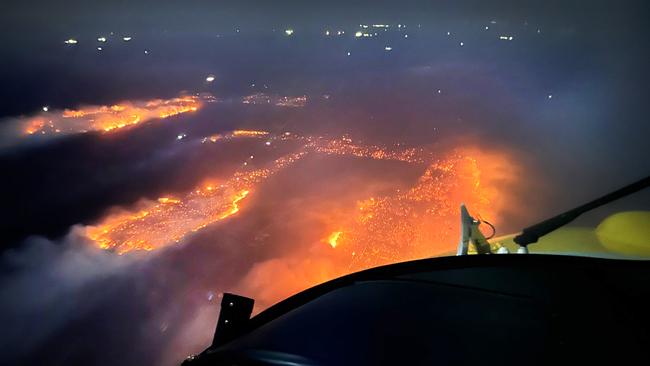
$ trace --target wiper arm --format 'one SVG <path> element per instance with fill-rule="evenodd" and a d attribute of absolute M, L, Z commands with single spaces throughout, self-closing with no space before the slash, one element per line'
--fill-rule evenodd
<path fill-rule="evenodd" d="M 640 180 L 601 197 L 590 202 L 536 224 L 523 229 L 522 233 L 518 235 L 514 238 L 514 242 L 521 246 L 526 246 L 529 244 L 537 242 L 539 238 L 569 223 L 584 213 L 611 202 L 641 190 L 650 186 L 650 175 Z"/>

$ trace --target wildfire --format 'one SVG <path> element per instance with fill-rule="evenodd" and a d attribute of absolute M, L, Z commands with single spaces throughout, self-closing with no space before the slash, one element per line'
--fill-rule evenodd
<path fill-rule="evenodd" d="M 247 190 L 243 190 L 238 194 L 234 197 L 231 205 L 231 209 L 223 214 L 219 217 L 219 220 L 222 220 L 232 215 L 233 215 L 239 211 L 239 208 L 238 203 L 242 200 L 248 195 L 249 191 Z"/>
<path fill-rule="evenodd" d="M 337 246 L 337 242 L 342 233 L 341 231 L 336 231 L 332 233 L 331 233 L 328 238 L 327 241 L 332 248 L 336 248 Z"/>
<path fill-rule="evenodd" d="M 338 245 L 344 244 L 351 257 L 350 269 L 357 270 L 389 263 L 444 254 L 453 251 L 458 233 L 458 207 L 461 202 L 466 203 L 473 211 L 497 221 L 501 205 L 497 191 L 488 187 L 488 179 L 484 178 L 477 156 L 484 160 L 497 158 L 482 156 L 477 152 L 457 152 L 430 164 L 414 186 L 405 191 L 382 197 L 365 199 L 357 204 L 357 213 L 346 225 L 342 225 L 345 236 L 334 241 Z"/>
<path fill-rule="evenodd" d="M 255 299 L 258 304 L 258 311 L 288 296 L 309 287 L 351 272 L 380 265 L 427 257 L 453 254 L 459 236 L 459 206 L 462 201 L 469 206 L 472 213 L 487 218 L 498 226 L 504 205 L 503 198 L 505 191 L 518 174 L 507 156 L 500 153 L 493 153 L 472 149 L 459 149 L 426 161 L 426 167 L 417 181 L 409 188 L 368 197 L 346 207 L 332 208 L 327 204 L 320 208 L 324 226 L 336 230 L 319 240 L 331 250 L 325 251 L 300 243 L 287 252 L 276 253 L 272 259 L 257 263 L 245 277 L 232 290 Z M 339 155 L 349 151 L 356 156 L 375 159 L 390 159 L 401 156 L 398 150 L 382 148 L 385 154 L 375 154 L 376 147 L 364 146 L 345 141 L 342 148 L 340 142 L 336 144 L 337 148 L 326 153 Z M 415 162 L 428 153 L 418 151 Z"/>
<path fill-rule="evenodd" d="M 67 109 L 58 113 L 54 111 L 44 111 L 36 117 L 24 121 L 22 130 L 25 135 L 39 134 L 44 135 L 55 133 L 71 134 L 92 131 L 100 131 L 107 132 L 149 121 L 158 118 L 163 119 L 180 114 L 197 111 L 202 105 L 198 96 L 184 96 L 165 100 L 159 99 L 142 102 L 125 102 L 110 106 L 89 106 L 76 110 Z"/>
<path fill-rule="evenodd" d="M 304 107 L 307 103 L 308 99 L 306 95 L 298 96 L 285 96 L 271 95 L 264 93 L 254 93 L 256 94 L 249 95 L 242 98 L 242 104 L 259 105 L 271 104 L 280 107 L 299 108 Z"/>
<path fill-rule="evenodd" d="M 378 160 L 394 160 L 412 163 L 421 163 L 428 159 L 428 158 L 422 149 L 407 148 L 407 149 L 400 148 L 390 149 L 389 148 L 363 144 L 361 145 L 354 143 L 352 139 L 344 136 L 343 138 L 329 140 L 325 139 L 317 139 L 309 138 L 309 146 L 318 152 L 330 155 L 348 155 L 360 157 L 370 158 Z"/>
<path fill-rule="evenodd" d="M 264 136 L 269 134 L 270 133 L 265 131 L 249 130 L 236 130 L 232 132 L 232 136 L 239 137 L 257 137 Z"/>
<path fill-rule="evenodd" d="M 182 202 L 178 199 L 177 199 L 166 197 L 160 197 L 162 198 L 158 198 L 158 202 L 164 204 L 176 204 Z"/>
<path fill-rule="evenodd" d="M 152 250 L 180 240 L 190 233 L 194 232 L 212 223 L 223 220 L 235 214 L 239 211 L 238 203 L 247 196 L 248 190 L 237 191 L 229 187 L 213 192 L 205 192 L 201 191 L 189 193 L 183 200 L 160 199 L 156 201 L 148 201 L 143 204 L 144 208 L 134 214 L 125 212 L 110 216 L 97 226 L 87 228 L 87 236 L 103 249 L 114 250 L 119 255 L 134 250 Z"/>
<path fill-rule="evenodd" d="M 180 241 L 189 235 L 207 226 L 226 219 L 240 212 L 240 204 L 257 184 L 276 172 L 299 159 L 302 154 L 292 154 L 276 160 L 267 168 L 238 172 L 228 180 L 216 186 L 211 185 L 198 187 L 181 198 L 176 199 L 167 197 L 160 198 L 156 201 L 141 202 L 136 212 L 120 212 L 108 217 L 97 225 L 86 228 L 86 235 L 101 248 L 112 250 L 119 254 L 135 250 L 152 250 Z"/>
<path fill-rule="evenodd" d="M 155 201 L 146 201 L 131 210 L 109 216 L 96 226 L 87 228 L 87 236 L 101 247 L 121 254 L 133 250 L 150 250 L 178 242 L 194 232 L 238 213 L 243 200 L 271 175 L 286 168 L 307 154 L 347 155 L 379 160 L 393 160 L 420 164 L 425 163 L 427 167 L 416 183 L 409 189 L 378 197 L 370 197 L 357 203 L 349 212 L 342 214 L 331 213 L 331 217 L 343 217 L 330 225 L 338 229 L 322 240 L 342 254 L 348 254 L 347 266 L 351 269 L 359 269 L 397 261 L 436 255 L 451 251 L 455 245 L 458 228 L 458 206 L 463 201 L 474 211 L 495 222 L 502 206 L 496 184 L 484 176 L 484 171 L 491 171 L 491 176 L 499 176 L 497 167 L 508 164 L 503 156 L 465 149 L 434 159 L 430 153 L 421 149 L 389 148 L 355 143 L 348 137 L 330 140 L 318 137 L 302 136 L 287 132 L 277 136 L 266 131 L 248 130 L 238 130 L 208 137 L 204 141 L 217 141 L 235 138 L 257 138 L 305 141 L 299 151 L 276 160 L 264 168 L 254 169 L 247 165 L 220 184 L 204 183 L 187 194 L 176 197 L 163 197 Z"/>

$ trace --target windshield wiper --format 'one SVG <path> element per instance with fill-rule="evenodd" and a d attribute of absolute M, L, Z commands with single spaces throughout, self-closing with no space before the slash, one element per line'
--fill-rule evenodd
<path fill-rule="evenodd" d="M 514 242 L 523 247 L 525 247 L 529 244 L 537 242 L 539 238 L 569 223 L 584 213 L 611 202 L 634 193 L 650 186 L 650 175 L 636 182 L 621 188 L 592 201 L 541 222 L 523 229 L 522 233 L 518 235 L 514 238 Z"/>

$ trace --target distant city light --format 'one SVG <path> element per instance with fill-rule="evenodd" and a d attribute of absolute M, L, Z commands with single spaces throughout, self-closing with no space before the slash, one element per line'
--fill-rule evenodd
<path fill-rule="evenodd" d="M 325 33 L 326 36 L 329 36 L 330 35 L 330 31 L 328 30 L 326 30 Z"/>
<path fill-rule="evenodd" d="M 404 38 L 408 38 L 408 34 L 406 34 L 405 33 Z"/>
<path fill-rule="evenodd" d="M 213 82 L 215 80 L 215 76 L 213 75 L 209 75 L 205 78 L 206 82 L 212 83 L 210 82 Z"/>
<path fill-rule="evenodd" d="M 552 99 L 553 95 L 551 94 L 550 93 L 547 97 L 548 99 Z"/>
<path fill-rule="evenodd" d="M 441 94 L 442 91 L 440 90 L 442 89 L 438 89 L 437 92 L 439 94 Z"/>
<path fill-rule="evenodd" d="M 287 36 L 291 36 L 294 32 L 294 30 L 292 29 L 287 29 L 286 28 L 285 33 Z"/>
<path fill-rule="evenodd" d="M 390 46 L 385 46 L 385 51 L 391 51 L 392 49 L 392 47 Z"/>
<path fill-rule="evenodd" d="M 464 42 L 460 42 L 460 44 L 459 42 L 460 46 L 464 46 Z"/>
<path fill-rule="evenodd" d="M 149 51 L 145 49 L 144 52 L 144 54 L 149 54 Z"/>
<path fill-rule="evenodd" d="M 123 41 L 127 42 L 133 39 L 132 38 L 131 36 L 126 36 L 122 38 L 123 40 Z"/>
<path fill-rule="evenodd" d="M 188 136 L 184 133 L 177 135 L 177 140 L 181 140 L 187 137 Z"/>
<path fill-rule="evenodd" d="M 498 37 L 500 38 L 498 39 L 503 40 L 511 41 L 513 40 L 513 36 L 507 36 L 503 35 Z"/>
<path fill-rule="evenodd" d="M 359 31 L 358 30 L 355 34 L 355 38 L 356 37 L 358 38 L 363 36 L 363 32 Z"/>
<path fill-rule="evenodd" d="M 351 54 L 351 52 L 347 52 L 347 56 L 350 56 Z"/>
<path fill-rule="evenodd" d="M 386 28 L 390 27 L 389 25 L 385 24 L 373 24 L 372 27 L 377 28 Z"/>
<path fill-rule="evenodd" d="M 339 36 L 345 33 L 343 32 L 345 31 L 337 31 L 337 35 L 339 35 Z"/>
<path fill-rule="evenodd" d="M 447 36 L 450 36 L 451 34 L 452 33 L 448 31 L 447 34 Z"/>
<path fill-rule="evenodd" d="M 485 26 L 485 30 L 489 30 L 489 26 Z"/>
<path fill-rule="evenodd" d="M 101 47 L 97 47 L 98 52 L 99 51 L 102 51 L 104 49 Z"/>
<path fill-rule="evenodd" d="M 97 41 L 100 42 L 104 43 L 107 42 L 107 38 L 105 37 L 101 37 L 97 38 Z"/>
<path fill-rule="evenodd" d="M 48 106 L 44 106 L 43 105 L 42 110 L 45 112 L 49 111 L 49 107 Z"/>
<path fill-rule="evenodd" d="M 75 39 L 71 38 L 65 41 L 63 42 L 66 44 L 76 44 L 79 42 Z"/>

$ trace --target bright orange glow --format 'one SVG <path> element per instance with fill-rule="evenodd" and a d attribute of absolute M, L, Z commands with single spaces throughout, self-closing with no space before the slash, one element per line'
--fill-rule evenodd
<path fill-rule="evenodd" d="M 337 242 L 339 238 L 342 233 L 341 231 L 336 231 L 332 233 L 331 233 L 328 238 L 327 241 L 332 248 L 336 248 L 337 246 Z"/>
<path fill-rule="evenodd" d="M 418 180 L 409 188 L 361 200 L 347 209 L 322 211 L 326 227 L 337 229 L 317 243 L 322 247 L 324 242 L 337 250 L 323 251 L 309 247 L 301 249 L 306 243 L 300 243 L 291 251 L 275 254 L 275 258 L 257 263 L 232 291 L 255 298 L 258 311 L 301 290 L 348 273 L 380 265 L 428 257 L 454 254 L 459 236 L 459 207 L 461 202 L 467 204 L 472 213 L 488 219 L 498 227 L 505 204 L 504 199 L 507 191 L 517 175 L 517 170 L 507 154 L 480 151 L 476 149 L 460 149 L 430 161 Z M 344 151 L 371 151 L 375 148 L 348 146 Z M 386 156 L 402 156 L 383 150 L 388 152 Z M 341 149 L 331 153 L 342 154 Z M 360 187 L 348 187 L 353 190 Z"/>
<path fill-rule="evenodd" d="M 306 142 L 298 152 L 278 159 L 263 168 L 253 169 L 245 166 L 231 177 L 218 183 L 208 178 L 189 193 L 142 202 L 131 210 L 110 215 L 95 226 L 87 228 L 87 236 L 101 247 L 121 254 L 134 250 L 151 250 L 178 242 L 197 231 L 239 213 L 244 200 L 272 175 L 288 167 L 307 154 L 345 155 L 380 160 L 395 160 L 426 167 L 421 176 L 410 188 L 364 199 L 342 211 L 323 211 L 319 213 L 329 218 L 326 226 L 335 229 L 322 241 L 337 249 L 336 273 L 400 261 L 451 253 L 457 242 L 459 205 L 464 202 L 472 211 L 498 225 L 503 206 L 501 185 L 512 179 L 514 169 L 504 154 L 488 153 L 475 149 L 460 149 L 434 159 L 431 152 L 420 149 L 390 148 L 357 144 L 347 137 L 331 140 L 287 133 L 275 136 L 265 131 L 240 130 L 224 134 L 223 138 L 243 137 L 298 140 Z"/>
<path fill-rule="evenodd" d="M 162 197 L 158 199 L 158 202 L 164 204 L 176 204 L 181 202 L 180 200 L 172 198 L 166 197 Z"/>
<path fill-rule="evenodd" d="M 181 198 L 175 199 L 164 197 L 154 201 L 145 201 L 140 203 L 136 213 L 125 211 L 108 216 L 97 225 L 86 228 L 86 235 L 101 248 L 112 250 L 119 254 L 135 250 L 152 250 L 180 241 L 189 235 L 211 224 L 224 220 L 240 212 L 240 204 L 257 184 L 284 167 L 300 158 L 302 154 L 294 154 L 275 160 L 269 168 L 238 172 L 233 177 L 217 186 L 198 187 Z"/>
<path fill-rule="evenodd" d="M 176 200 L 160 199 L 156 202 L 148 202 L 144 203 L 145 208 L 135 214 L 129 213 L 120 213 L 110 216 L 97 226 L 87 228 L 87 236 L 98 244 L 102 249 L 109 249 L 121 254 L 134 250 L 152 250 L 180 240 L 190 233 L 194 232 L 212 223 L 223 220 L 235 214 L 239 211 L 238 203 L 247 196 L 248 190 L 235 191 L 231 188 L 221 190 L 212 194 L 200 191 L 191 193 L 183 200 Z"/>
<path fill-rule="evenodd" d="M 409 148 L 405 149 L 398 146 L 392 149 L 370 145 L 361 145 L 354 143 L 352 139 L 345 136 L 339 139 L 331 139 L 333 140 L 306 138 L 310 142 L 308 146 L 320 153 L 331 155 L 348 155 L 360 157 L 370 158 L 378 160 L 394 160 L 414 163 L 423 162 L 428 158 L 422 149 Z"/>
<path fill-rule="evenodd" d="M 125 102 L 110 106 L 89 106 L 76 110 L 64 110 L 59 114 L 48 111 L 30 120 L 25 121 L 22 130 L 24 134 L 32 135 L 38 133 L 42 134 L 61 133 L 65 134 L 80 133 L 91 131 L 102 131 L 107 132 L 141 123 L 158 118 L 167 118 L 179 114 L 197 111 L 202 106 L 199 98 L 195 96 L 184 96 L 167 100 L 157 99 L 145 102 Z"/>
<path fill-rule="evenodd" d="M 414 186 L 407 190 L 383 197 L 372 197 L 358 203 L 355 217 L 345 225 L 338 224 L 346 234 L 337 241 L 338 245 L 344 244 L 350 255 L 349 269 L 357 270 L 384 264 L 413 259 L 440 255 L 452 252 L 456 244 L 459 229 L 458 219 L 460 202 L 464 203 L 474 212 L 497 223 L 502 206 L 499 197 L 500 193 L 490 182 L 481 169 L 481 165 L 507 164 L 498 156 L 488 156 L 477 151 L 459 151 L 430 164 Z"/>
<path fill-rule="evenodd" d="M 226 218 L 237 213 L 239 209 L 238 203 L 242 200 L 249 194 L 249 190 L 243 190 L 233 197 L 233 198 L 230 210 L 222 214 L 219 218 L 219 220 L 225 219 Z"/>
<path fill-rule="evenodd" d="M 249 130 L 236 130 L 232 132 L 232 135 L 236 137 L 255 137 L 264 136 L 269 134 L 270 133 L 265 131 Z"/>
<path fill-rule="evenodd" d="M 42 130 L 45 126 L 45 121 L 39 118 L 35 118 L 29 122 L 25 128 L 25 133 L 31 135 L 36 133 Z"/>

